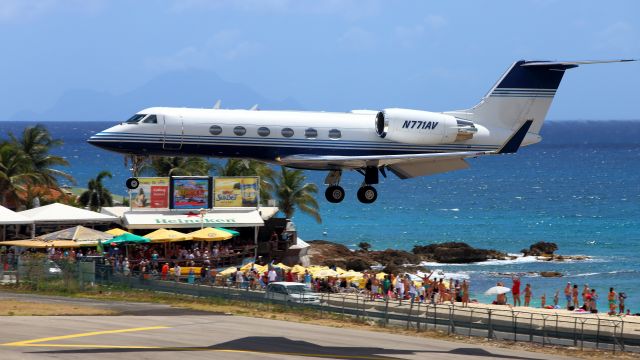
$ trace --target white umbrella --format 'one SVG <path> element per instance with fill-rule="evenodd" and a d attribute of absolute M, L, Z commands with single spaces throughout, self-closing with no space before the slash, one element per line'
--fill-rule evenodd
<path fill-rule="evenodd" d="M 504 294 L 511 291 L 511 289 L 507 287 L 503 286 L 494 286 L 485 291 L 485 295 L 495 295 Z"/>

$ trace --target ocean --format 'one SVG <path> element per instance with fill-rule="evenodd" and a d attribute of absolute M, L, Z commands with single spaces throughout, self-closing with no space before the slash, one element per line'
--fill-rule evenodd
<path fill-rule="evenodd" d="M 541 143 L 521 149 L 517 154 L 471 159 L 471 169 L 402 181 L 391 174 L 377 186 L 379 193 L 377 203 L 365 205 L 358 202 L 355 193 L 363 178 L 355 172 L 344 174 L 342 184 L 348 193 L 344 202 L 330 205 L 324 198 L 324 172 L 307 171 L 307 179 L 320 187 L 318 197 L 323 222 L 319 225 L 309 216 L 297 212 L 293 219 L 301 238 L 307 240 L 322 239 L 338 242 L 355 249 L 360 241 L 370 242 L 374 249 L 393 248 L 411 250 L 414 245 L 450 241 L 463 241 L 475 247 L 490 248 L 516 254 L 533 243 L 543 240 L 558 243 L 558 254 L 591 256 L 587 261 L 545 262 L 529 258 L 464 265 L 424 264 L 454 278 L 467 278 L 471 283 L 471 295 L 483 301 L 490 301 L 481 292 L 501 281 L 510 286 L 510 273 L 521 273 L 523 285 L 531 282 L 534 297 L 533 304 L 539 304 L 540 295 L 545 294 L 551 304 L 555 291 L 560 290 L 560 305 L 564 304 L 562 290 L 567 281 L 598 289 L 600 310 L 605 311 L 607 290 L 612 287 L 627 294 L 627 308 L 640 313 L 640 121 L 548 121 L 543 128 Z M 114 124 L 104 122 L 44 122 L 54 137 L 64 140 L 64 146 L 53 151 L 71 162 L 69 171 L 82 187 L 101 170 L 110 170 L 114 177 L 104 182 L 113 193 L 125 194 L 124 180 L 130 175 L 122 156 L 90 146 L 85 142 L 89 136 Z M 17 134 L 30 122 L 0 122 L 0 137 L 10 132 Z M 535 274 L 541 271 L 560 271 L 563 278 L 542 278 Z"/>

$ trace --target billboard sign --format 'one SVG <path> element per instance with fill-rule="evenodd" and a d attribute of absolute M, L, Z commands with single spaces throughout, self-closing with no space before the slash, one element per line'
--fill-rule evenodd
<path fill-rule="evenodd" d="M 190 209 L 211 208 L 211 178 L 207 177 L 171 177 L 170 186 L 170 209 Z"/>
<path fill-rule="evenodd" d="M 214 207 L 257 207 L 259 202 L 259 177 L 218 177 L 214 179 Z"/>
<path fill-rule="evenodd" d="M 146 178 L 138 178 L 139 182 L 139 185 L 137 189 L 131 191 L 130 196 L 130 202 L 132 209 L 165 209 L 169 208 L 169 178 L 165 177 L 148 177 Z"/>

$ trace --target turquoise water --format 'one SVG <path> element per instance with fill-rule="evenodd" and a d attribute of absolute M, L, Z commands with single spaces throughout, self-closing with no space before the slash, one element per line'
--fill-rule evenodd
<path fill-rule="evenodd" d="M 391 175 L 378 186 L 379 196 L 376 204 L 364 205 L 355 200 L 355 192 L 363 179 L 357 172 L 344 175 L 342 184 L 347 191 L 347 197 L 342 204 L 330 204 L 319 194 L 323 224 L 318 224 L 310 217 L 300 214 L 293 217 L 300 235 L 304 240 L 323 239 L 339 242 L 354 248 L 361 240 L 371 243 L 375 249 L 396 248 L 409 250 L 416 244 L 449 241 L 463 241 L 475 246 L 515 253 L 539 240 L 557 242 L 560 254 L 592 256 L 592 260 L 581 262 L 550 263 L 522 259 L 473 265 L 427 264 L 457 277 L 468 277 L 472 283 L 472 294 L 486 301 L 480 291 L 510 278 L 500 273 L 523 272 L 523 285 L 528 282 L 532 284 L 536 304 L 541 294 L 546 293 L 548 303 L 552 302 L 554 292 L 563 288 L 566 281 L 593 286 L 600 295 L 599 307 L 602 311 L 609 286 L 628 293 L 627 306 L 640 313 L 640 121 L 626 122 L 599 121 L 595 122 L 548 122 L 543 129 L 543 142 L 521 150 L 518 154 L 471 159 L 471 169 L 434 176 L 407 180 L 400 180 Z M 106 184 L 114 193 L 125 193 L 124 182 L 129 173 L 120 155 L 94 148 L 84 142 L 89 136 L 113 124 L 100 122 L 72 123 L 54 122 L 45 124 L 55 136 L 65 141 L 65 146 L 57 151 L 72 163 L 71 172 L 82 186 L 102 169 L 109 169 L 115 177 Z M 19 132 L 30 123 L 0 122 L 0 133 Z M 566 276 L 561 279 L 544 279 L 526 272 L 561 271 Z M 323 188 L 324 172 L 307 172 L 308 179 Z"/>

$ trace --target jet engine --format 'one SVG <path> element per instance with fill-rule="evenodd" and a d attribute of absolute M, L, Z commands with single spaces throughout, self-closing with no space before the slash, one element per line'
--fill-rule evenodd
<path fill-rule="evenodd" d="M 376 115 L 376 133 L 382 138 L 402 143 L 417 145 L 430 145 L 443 144 L 462 141 L 472 139 L 474 135 L 478 130 L 472 121 L 459 119 L 453 116 L 434 112 L 392 108 L 381 111 Z"/>

